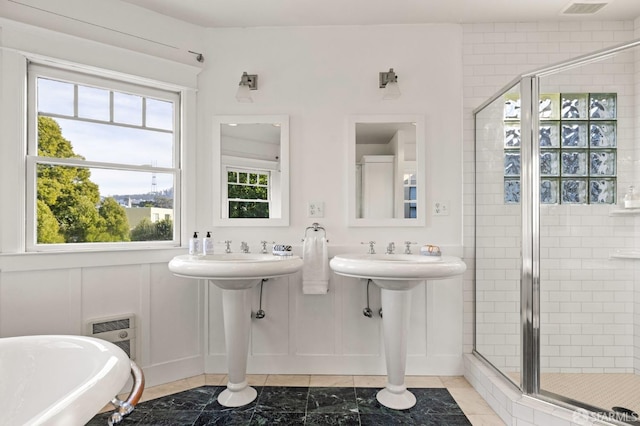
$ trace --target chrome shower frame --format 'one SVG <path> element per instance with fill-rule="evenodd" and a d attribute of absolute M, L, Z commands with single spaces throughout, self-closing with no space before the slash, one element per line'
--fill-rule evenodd
<path fill-rule="evenodd" d="M 521 104 L 520 108 L 521 144 L 520 202 L 522 225 L 521 233 L 520 310 L 521 349 L 520 358 L 520 385 L 515 385 L 525 395 L 571 409 L 581 408 L 593 411 L 602 409 L 540 389 L 540 217 L 540 147 L 538 140 L 539 117 L 538 112 L 538 100 L 540 95 L 539 78 L 607 58 L 621 52 L 640 46 L 640 39 L 629 42 L 623 43 L 585 55 L 534 70 L 517 76 L 473 111 L 475 125 L 479 113 L 519 84 Z M 474 313 L 473 354 L 506 380 L 511 386 L 514 382 L 477 350 L 476 328 L 476 318 Z M 474 192 L 474 229 L 478 230 L 477 213 L 477 186 Z M 478 163 L 477 138 L 474 142 L 474 164 Z M 475 233 L 474 252 L 477 248 L 477 230 Z M 474 185 L 478 185 L 477 176 L 474 180 Z M 474 270 L 474 288 L 476 281 Z"/>

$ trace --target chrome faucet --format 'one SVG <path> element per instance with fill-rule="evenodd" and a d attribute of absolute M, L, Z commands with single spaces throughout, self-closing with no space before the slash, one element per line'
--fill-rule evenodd
<path fill-rule="evenodd" d="M 230 245 L 231 245 L 232 241 L 230 240 L 225 240 L 223 243 L 226 245 L 225 252 L 226 253 L 228 254 L 232 252 Z"/>
<path fill-rule="evenodd" d="M 410 245 L 411 246 L 413 244 L 418 244 L 415 242 L 406 241 L 404 242 L 405 246 L 405 250 L 404 253 L 407 254 L 412 254 Z"/>
<path fill-rule="evenodd" d="M 394 254 L 395 247 L 395 243 L 394 242 L 390 242 L 387 247 L 386 252 L 386 254 Z"/>
<path fill-rule="evenodd" d="M 240 249 L 242 253 L 249 253 L 249 247 L 247 243 L 243 241 L 242 243 L 241 241 L 241 245 Z"/>
<path fill-rule="evenodd" d="M 369 241 L 368 243 L 364 242 L 361 242 L 361 244 L 369 244 L 369 247 L 368 254 L 375 254 L 375 248 L 374 246 L 376 242 L 374 241 Z"/>
<path fill-rule="evenodd" d="M 267 254 L 268 252 L 266 246 L 268 242 L 264 240 L 263 240 L 260 242 L 261 246 L 261 253 L 263 254 Z"/>

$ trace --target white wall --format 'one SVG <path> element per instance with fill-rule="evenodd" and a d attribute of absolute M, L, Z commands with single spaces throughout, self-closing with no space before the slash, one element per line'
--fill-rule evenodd
<path fill-rule="evenodd" d="M 21 76 L 24 71 L 23 52 L 155 80 L 185 88 L 187 120 L 183 129 L 184 191 L 183 238 L 194 229 L 213 231 L 215 240 L 233 239 L 235 250 L 243 239 L 256 251 L 260 239 L 294 243 L 298 251 L 306 227 L 317 220 L 327 229 L 332 252 L 365 250 L 360 241 L 377 240 L 379 251 L 390 240 L 440 244 L 447 255 L 461 252 L 462 231 L 461 106 L 462 92 L 461 31 L 458 25 L 304 28 L 206 31 L 125 5 L 106 11 L 100 8 L 99 20 L 94 11 L 99 2 L 76 2 L 55 6 L 43 0 L 27 0 L 34 8 L 3 0 L 0 17 L 3 50 L 0 57 L 2 80 L 0 162 L 0 336 L 60 333 L 79 334 L 88 319 L 134 312 L 138 318 L 137 360 L 146 372 L 148 386 L 204 372 L 225 372 L 219 289 L 171 276 L 165 266 L 170 258 L 184 249 L 146 251 L 24 254 L 24 183 L 21 165 L 24 146 Z M 299 275 L 269 282 L 263 303 L 268 318 L 254 323 L 249 371 L 268 373 L 307 373 L 384 374 L 380 317 L 368 319 L 362 315 L 365 299 L 363 283 L 332 275 L 328 296 L 302 296 Z M 451 215 L 434 218 L 428 211 L 425 228 L 347 228 L 345 121 L 350 114 L 422 114 L 426 117 L 428 203 L 448 201 Z M 279 228 L 212 228 L 211 122 L 214 114 L 288 114 L 291 118 L 291 226 Z M 460 374 L 462 370 L 462 282 L 459 278 L 424 284 L 415 290 L 408 374 Z M 392 67 L 398 72 L 403 96 L 396 101 L 382 102 L 377 73 Z M 255 104 L 237 104 L 234 95 L 242 71 L 260 74 L 260 90 L 253 92 Z M 306 216 L 307 201 L 324 201 L 326 217 L 312 220 Z M 205 64 L 197 64 L 186 48 L 204 52 Z M 371 288 L 371 305 L 375 312 L 379 306 L 379 290 Z"/>
<path fill-rule="evenodd" d="M 195 90 L 199 68 L 162 57 L 149 55 L 121 48 L 117 36 L 113 46 L 0 18 L 0 129 L 0 288 L 0 337 L 40 334 L 85 334 L 85 322 L 96 319 L 134 313 L 137 321 L 136 361 L 144 370 L 149 386 L 203 373 L 204 287 L 169 274 L 167 263 L 174 255 L 184 253 L 184 248 L 106 252 L 24 253 L 24 198 L 25 106 L 24 102 L 26 58 L 44 59 L 78 64 L 84 67 L 106 69 L 114 75 L 132 75 L 139 81 L 157 81 L 183 92 L 186 125 L 183 134 L 186 139 L 195 139 Z M 185 220 L 192 221 L 195 216 L 190 185 L 195 179 L 193 170 L 185 170 Z M 67 18 L 65 31 L 82 33 L 83 25 Z M 166 20 L 147 16 L 145 21 L 150 29 L 166 24 Z M 154 31 L 144 34 L 144 27 L 138 26 L 139 34 L 147 37 L 150 51 L 154 50 Z M 184 147 L 184 159 L 193 163 L 196 151 L 191 145 Z M 3 2 L 2 13 L 17 5 Z M 32 12 L 27 18 L 42 17 L 40 13 Z M 50 24 L 60 23 L 60 17 L 53 17 Z M 134 43 L 140 49 L 143 43 L 139 40 Z M 194 37 L 197 29 L 193 28 L 190 35 Z"/>
<path fill-rule="evenodd" d="M 198 170 L 202 171 L 197 226 L 203 230 L 211 225 L 212 207 L 208 198 L 211 170 L 211 116 L 218 114 L 290 114 L 291 196 L 291 224 L 287 229 L 264 229 L 259 236 L 250 228 L 217 229 L 217 239 L 245 240 L 254 245 L 261 239 L 283 239 L 290 242 L 299 242 L 305 228 L 316 220 L 307 218 L 307 201 L 325 201 L 325 217 L 318 220 L 327 230 L 332 242 L 354 244 L 373 239 L 382 244 L 407 240 L 457 246 L 461 244 L 461 95 L 461 34 L 458 25 L 411 25 L 401 26 L 228 29 L 209 30 L 206 55 L 209 59 L 199 78 L 200 141 Z M 427 182 L 438 182 L 438 186 L 427 184 L 428 205 L 443 199 L 450 201 L 451 215 L 434 218 L 428 210 L 426 228 L 417 230 L 409 228 L 363 229 L 347 228 L 346 171 L 346 119 L 350 114 L 423 114 L 426 119 L 427 159 Z M 382 89 L 378 89 L 378 73 L 391 67 L 398 73 L 402 97 L 393 101 L 381 101 Z M 242 71 L 258 74 L 259 89 L 252 92 L 254 104 L 236 103 L 235 94 Z"/>
<path fill-rule="evenodd" d="M 296 245 L 298 251 L 306 228 L 317 220 L 326 230 L 330 243 L 330 256 L 345 251 L 366 251 L 360 242 L 374 240 L 380 253 L 391 240 L 401 249 L 404 240 L 443 245 L 445 253 L 459 254 L 461 241 L 461 179 L 461 31 L 458 25 L 413 25 L 401 26 L 226 29 L 208 30 L 205 70 L 199 76 L 199 96 L 198 195 L 197 230 L 213 230 L 216 241 L 231 239 L 235 251 L 244 240 L 257 252 L 260 240 L 280 241 Z M 365 304 L 365 285 L 357 280 L 332 275 L 328 296 L 303 296 L 299 274 L 288 279 L 273 280 L 265 284 L 265 320 L 253 320 L 249 371 L 282 373 L 384 374 L 380 316 L 369 319 L 361 315 Z M 347 223 L 347 138 L 345 126 L 348 116 L 363 114 L 422 114 L 426 120 L 427 205 L 431 206 L 436 200 L 449 202 L 451 215 L 433 218 L 429 207 L 425 228 L 348 228 Z M 212 172 L 212 116 L 230 114 L 286 114 L 290 116 L 291 199 L 289 228 L 213 228 L 211 190 Z M 462 370 L 462 297 L 461 278 L 424 284 L 415 290 L 408 374 L 459 374 Z M 219 291 L 210 285 L 207 372 L 223 372 L 225 367 Z M 392 67 L 398 74 L 402 97 L 392 101 L 381 101 L 382 90 L 378 88 L 378 73 Z M 252 92 L 254 103 L 236 103 L 235 92 L 243 71 L 258 75 L 259 90 Z M 325 217 L 308 218 L 306 209 L 309 201 L 324 201 Z M 379 307 L 379 289 L 372 287 L 372 308 L 376 314 Z M 258 289 L 255 290 L 254 311 L 258 306 Z"/>

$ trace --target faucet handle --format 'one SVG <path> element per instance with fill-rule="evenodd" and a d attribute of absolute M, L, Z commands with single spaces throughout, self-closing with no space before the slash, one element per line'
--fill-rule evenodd
<path fill-rule="evenodd" d="M 411 246 L 413 244 L 417 244 L 417 242 L 406 241 L 404 242 L 405 246 L 405 254 L 412 254 L 410 245 Z"/>
<path fill-rule="evenodd" d="M 387 254 L 394 254 L 395 247 L 395 243 L 393 242 L 389 242 L 387 246 L 386 253 Z"/>
<path fill-rule="evenodd" d="M 225 253 L 232 253 L 231 248 L 230 246 L 232 242 L 232 240 L 224 240 L 223 243 L 224 243 L 226 247 L 225 249 Z"/>
<path fill-rule="evenodd" d="M 261 246 L 261 253 L 263 254 L 267 254 L 267 250 L 266 246 L 268 242 L 265 240 L 263 240 L 260 242 Z"/>
<path fill-rule="evenodd" d="M 377 243 L 374 241 L 370 241 L 368 242 L 361 242 L 361 244 L 369 244 L 369 249 L 368 254 L 375 254 L 375 249 L 374 245 Z"/>

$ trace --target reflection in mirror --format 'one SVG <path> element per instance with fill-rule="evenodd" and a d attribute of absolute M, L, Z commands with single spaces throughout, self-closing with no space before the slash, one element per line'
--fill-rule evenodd
<path fill-rule="evenodd" d="M 215 164 L 219 165 L 218 182 L 215 182 L 215 224 L 232 226 L 275 225 L 288 225 L 288 116 L 217 116 L 215 120 Z"/>
<path fill-rule="evenodd" d="M 410 226 L 419 225 L 424 222 L 424 197 L 420 194 L 424 190 L 420 176 L 424 171 L 422 161 L 424 149 L 422 120 L 418 117 L 398 116 L 366 116 L 352 119 L 349 125 L 351 158 L 349 164 L 354 166 L 351 175 L 355 178 L 350 190 L 350 221 L 352 226 Z"/>

